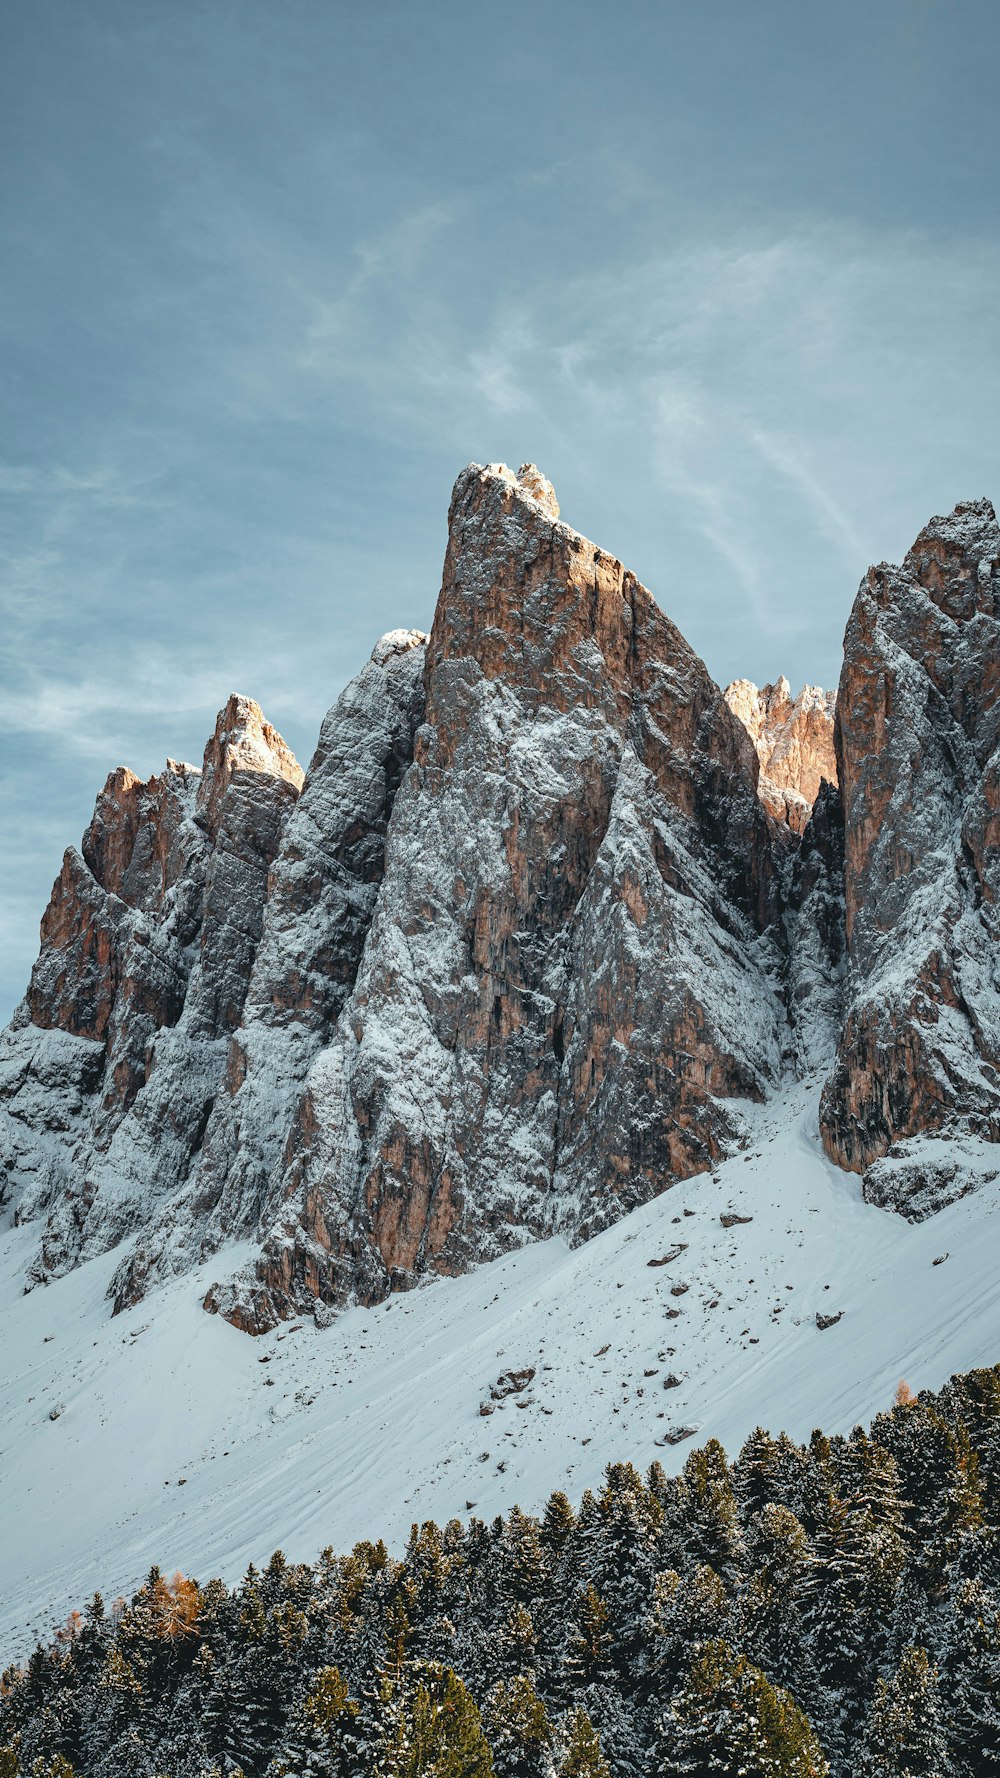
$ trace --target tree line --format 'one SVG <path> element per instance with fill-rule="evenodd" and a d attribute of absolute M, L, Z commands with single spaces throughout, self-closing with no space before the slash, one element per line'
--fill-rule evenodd
<path fill-rule="evenodd" d="M 1000 1770 L 1000 1366 L 954 1377 L 939 1393 L 899 1391 L 895 1405 L 846 1437 L 814 1433 L 807 1446 L 755 1429 L 733 1463 L 715 1440 L 690 1454 L 679 1476 L 616 1462 L 576 1506 L 556 1491 L 542 1513 L 415 1525 L 399 1559 L 380 1541 L 294 1565 L 279 1552 L 235 1587 L 152 1571 L 133 1599 L 106 1606 L 100 1595 L 0 1681 L 0 1778 L 537 1778 L 981 1778 Z"/>

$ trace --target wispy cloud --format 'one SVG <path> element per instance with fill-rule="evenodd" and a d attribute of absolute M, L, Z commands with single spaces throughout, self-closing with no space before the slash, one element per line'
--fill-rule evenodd
<path fill-rule="evenodd" d="M 103 773 L 122 760 L 145 774 L 170 753 L 196 758 L 228 690 L 252 693 L 306 758 L 322 713 L 382 628 L 429 620 L 439 579 L 449 481 L 467 459 L 536 460 L 554 479 L 565 516 L 639 571 L 717 676 L 835 681 L 843 622 L 867 561 L 901 554 L 931 511 L 1000 485 L 995 307 L 1000 248 L 985 229 L 964 238 L 776 208 L 681 204 L 612 128 L 589 151 L 560 127 L 528 156 L 481 155 L 475 179 L 451 157 L 383 167 L 365 109 L 349 128 L 330 121 L 326 86 L 299 156 L 255 139 L 260 115 L 252 52 L 235 75 L 247 104 L 238 151 L 220 139 L 219 82 L 187 55 L 174 62 L 173 27 L 150 22 L 148 67 L 171 72 L 164 115 L 140 119 L 151 171 L 117 229 L 97 196 L 111 251 L 90 247 L 93 289 L 72 306 L 79 332 L 60 348 L 66 303 L 35 328 L 36 285 L 26 282 L 13 339 L 18 366 L 32 341 L 39 353 L 14 447 L 0 464 L 0 679 L 5 873 L 0 930 L 21 930 L 26 959 L 60 846 L 19 786 L 34 783 L 64 842 L 78 838 Z M 191 80 L 212 89 L 198 129 L 188 114 Z M 281 121 L 293 133 L 302 71 L 295 67 Z"/>

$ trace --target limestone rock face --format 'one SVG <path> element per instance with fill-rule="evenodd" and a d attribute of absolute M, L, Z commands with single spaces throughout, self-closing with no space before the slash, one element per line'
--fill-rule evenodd
<path fill-rule="evenodd" d="M 165 1202 L 153 1227 L 145 1230 L 115 1276 L 114 1293 L 118 1308 L 138 1299 L 154 1278 L 189 1267 L 232 1236 L 252 1234 L 261 1213 L 269 1178 L 282 1154 L 309 1064 L 330 1036 L 355 978 L 382 875 L 386 831 L 399 782 L 412 757 L 414 734 L 423 712 L 424 634 L 400 629 L 381 638 L 367 664 L 326 716 L 298 804 L 288 818 L 270 874 L 263 924 L 239 1023 L 233 1034 L 197 1164 L 180 1191 Z"/>
<path fill-rule="evenodd" d="M 826 779 L 821 784 L 799 845 L 784 860 L 784 903 L 783 924 L 786 952 L 786 995 L 791 1032 L 790 1051 L 794 1068 L 801 1075 L 831 1068 L 843 1014 L 846 953 L 844 890 L 844 819 L 839 789 Z"/>
<path fill-rule="evenodd" d="M 807 684 L 793 700 L 788 680 L 783 675 L 774 683 L 759 688 L 746 678 L 732 682 L 724 692 L 725 699 L 751 735 L 760 763 L 758 794 L 770 814 L 784 822 L 797 834 L 803 834 L 822 782 L 837 783 L 837 768 L 834 744 L 834 715 L 837 695 Z"/>
<path fill-rule="evenodd" d="M 116 1309 L 138 1301 L 157 1280 L 220 1255 L 206 1306 L 252 1332 L 309 1309 L 320 1318 L 556 1232 L 579 1242 L 745 1139 L 741 1103 L 764 1097 L 787 1067 L 825 1080 L 819 1118 L 829 1156 L 862 1175 L 869 1200 L 919 1218 L 991 1176 L 988 1144 L 1000 1143 L 1000 534 L 988 502 L 962 506 L 924 531 L 901 567 L 870 570 L 849 621 L 836 719 L 832 694 L 736 681 L 724 694 L 649 594 L 621 564 L 561 522 L 553 488 L 536 466 L 467 468 L 454 487 L 442 587 L 431 633 L 391 631 L 328 713 L 307 775 L 251 699 L 229 699 L 198 769 L 173 762 L 144 783 L 122 767 L 106 781 L 80 850 L 66 852 L 26 997 L 0 1041 L 0 1210 L 39 1228 L 30 1284 L 123 1243 L 110 1294 Z M 251 1239 L 256 1257 L 233 1277 L 222 1248 Z"/>
<path fill-rule="evenodd" d="M 388 825 L 384 871 L 355 984 L 331 1040 L 314 1058 L 272 1193 L 271 1226 L 251 1274 L 212 1292 L 209 1305 L 256 1329 L 313 1301 L 374 1300 L 430 1271 L 452 1272 L 554 1229 L 580 1239 L 672 1182 L 709 1165 L 741 1128 L 733 1098 L 762 1096 L 780 1068 L 782 1009 L 776 992 L 772 938 L 778 892 L 766 818 L 756 796 L 757 763 L 750 742 L 703 666 L 641 585 L 616 561 L 551 516 L 549 504 L 503 466 L 470 467 L 453 492 L 443 586 L 427 651 L 425 716 Z"/>
<path fill-rule="evenodd" d="M 906 1141 L 936 1130 L 1000 1141 L 1000 918 L 1000 534 L 990 502 L 977 500 L 929 523 L 899 568 L 882 563 L 863 580 L 848 624 L 838 704 L 837 751 L 844 814 L 846 930 L 848 965 L 846 1015 L 820 1109 L 826 1151 L 840 1165 L 863 1173 L 888 1152 L 903 1161 Z M 942 1185 L 923 1190 L 919 1144 L 910 1167 L 879 1168 L 872 1176 L 872 1195 L 878 1202 L 942 1202 Z"/>
<path fill-rule="evenodd" d="M 522 491 L 536 501 L 552 519 L 559 519 L 560 509 L 553 485 L 539 470 L 535 464 L 522 464 L 518 472 L 517 481 Z M 495 466 L 501 474 L 505 474 L 505 465 Z"/>
<path fill-rule="evenodd" d="M 41 926 L 42 946 L 24 1005 L 0 1044 L 0 1188 L 20 1221 L 44 1220 L 36 1277 L 58 1273 L 88 1254 L 108 1249 L 146 1218 L 158 1199 L 184 1177 L 201 1142 L 231 1032 L 239 1020 L 260 929 L 269 869 L 302 780 L 300 768 L 252 700 L 231 698 L 206 749 L 204 772 L 169 761 L 163 774 L 144 783 L 123 768 L 110 775 L 79 853 L 69 850 Z"/>

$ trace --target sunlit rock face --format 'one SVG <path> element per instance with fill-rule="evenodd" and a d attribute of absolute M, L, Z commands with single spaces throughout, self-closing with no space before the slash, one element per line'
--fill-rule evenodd
<path fill-rule="evenodd" d="M 281 1160 L 311 1061 L 329 1040 L 356 977 L 383 872 L 386 834 L 396 792 L 412 758 L 414 735 L 422 714 L 425 634 L 397 629 L 380 639 L 369 661 L 328 712 L 297 806 L 290 813 L 269 876 L 261 933 L 238 1027 L 233 1032 L 197 1163 L 180 1192 L 170 1196 L 120 1268 L 114 1285 L 117 1306 L 135 1301 L 155 1278 L 189 1267 L 232 1236 L 253 1234 L 264 1206 L 270 1175 Z"/>
<path fill-rule="evenodd" d="M 0 1174 L 18 1219 L 43 1222 L 35 1276 L 49 1276 L 118 1243 L 185 1179 L 202 1140 L 232 1032 L 239 1023 L 261 927 L 270 868 L 303 779 L 300 767 L 253 700 L 233 696 L 221 712 L 201 771 L 173 762 L 145 783 L 123 768 L 112 773 L 100 795 L 80 853 L 68 850 L 41 927 L 41 948 L 24 1004 L 0 1042 Z"/>
<path fill-rule="evenodd" d="M 774 683 L 759 688 L 746 678 L 732 682 L 724 691 L 727 703 L 746 728 L 754 744 L 760 764 L 758 793 L 768 812 L 799 834 L 804 832 L 822 782 L 838 783 L 834 739 L 835 694 L 807 684 L 793 700 L 788 680 L 782 676 Z"/>
<path fill-rule="evenodd" d="M 924 528 L 900 568 L 881 563 L 864 577 L 848 624 L 838 702 L 836 746 L 844 814 L 846 932 L 848 951 L 847 1006 L 833 1070 L 823 1093 L 820 1124 L 827 1151 L 840 1165 L 863 1172 L 905 1141 L 928 1131 L 964 1131 L 995 1141 L 1000 1137 L 1000 1026 L 998 993 L 1000 854 L 1000 535 L 992 506 L 985 500 L 962 504 Z M 926 1198 L 918 1154 L 910 1167 L 881 1168 L 871 1177 L 872 1192 L 903 1207 Z"/>
<path fill-rule="evenodd" d="M 578 1239 L 679 1178 L 705 1167 L 740 1133 L 734 1097 L 760 1098 L 780 1069 L 782 1013 L 766 929 L 775 918 L 777 885 L 750 741 L 698 659 L 642 586 L 614 559 L 559 521 L 536 476 L 494 466 L 466 470 L 454 488 L 442 589 L 426 654 L 426 715 L 388 827 L 385 870 L 356 982 L 332 1042 L 313 1062 L 274 1188 L 272 1224 L 252 1274 L 212 1293 L 211 1304 L 254 1328 L 311 1300 L 373 1299 L 432 1270 L 450 1273 L 556 1228 Z"/>
<path fill-rule="evenodd" d="M 467 468 L 454 487 L 443 579 L 431 633 L 390 631 L 326 715 L 307 775 L 251 699 L 230 698 L 197 768 L 172 762 L 148 782 L 119 767 L 104 786 L 80 851 L 68 851 L 42 923 L 41 947 L 26 997 L 0 1043 L 0 1212 L 38 1227 L 29 1285 L 123 1243 L 110 1292 L 115 1309 L 137 1302 L 156 1281 L 220 1255 L 206 1305 L 251 1332 L 307 1310 L 322 1316 L 470 1266 L 553 1231 L 579 1242 L 678 1180 L 707 1169 L 744 1139 L 743 1104 L 765 1097 L 787 1070 L 825 1081 L 819 1117 L 828 1155 L 862 1175 L 868 1197 L 911 1216 L 927 1215 L 985 1175 L 968 1145 L 1000 1139 L 997 950 L 1000 535 L 987 502 L 962 506 L 924 531 L 901 568 L 871 569 L 849 620 L 839 694 L 737 681 L 724 694 L 652 597 L 619 562 L 562 522 L 552 485 L 533 464 Z M 256 1254 L 233 1278 L 221 1249 L 237 1237 Z"/>

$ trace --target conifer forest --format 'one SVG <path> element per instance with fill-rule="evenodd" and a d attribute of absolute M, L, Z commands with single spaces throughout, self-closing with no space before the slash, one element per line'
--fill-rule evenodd
<path fill-rule="evenodd" d="M 846 1437 L 814 1433 L 807 1447 L 757 1429 L 732 1463 L 716 1440 L 692 1452 L 677 1477 L 619 1462 L 576 1505 L 556 1491 L 538 1519 L 514 1508 L 503 1518 L 416 1524 L 401 1560 L 378 1540 L 294 1566 L 277 1550 L 263 1572 L 251 1567 L 237 1587 L 154 1571 L 131 1600 L 94 1598 L 0 1684 L 1 1778 L 381 1778 L 675 1778 L 981 1778 L 1000 1769 L 1000 1366 L 956 1376 L 937 1394 L 899 1388 L 895 1405 Z"/>

